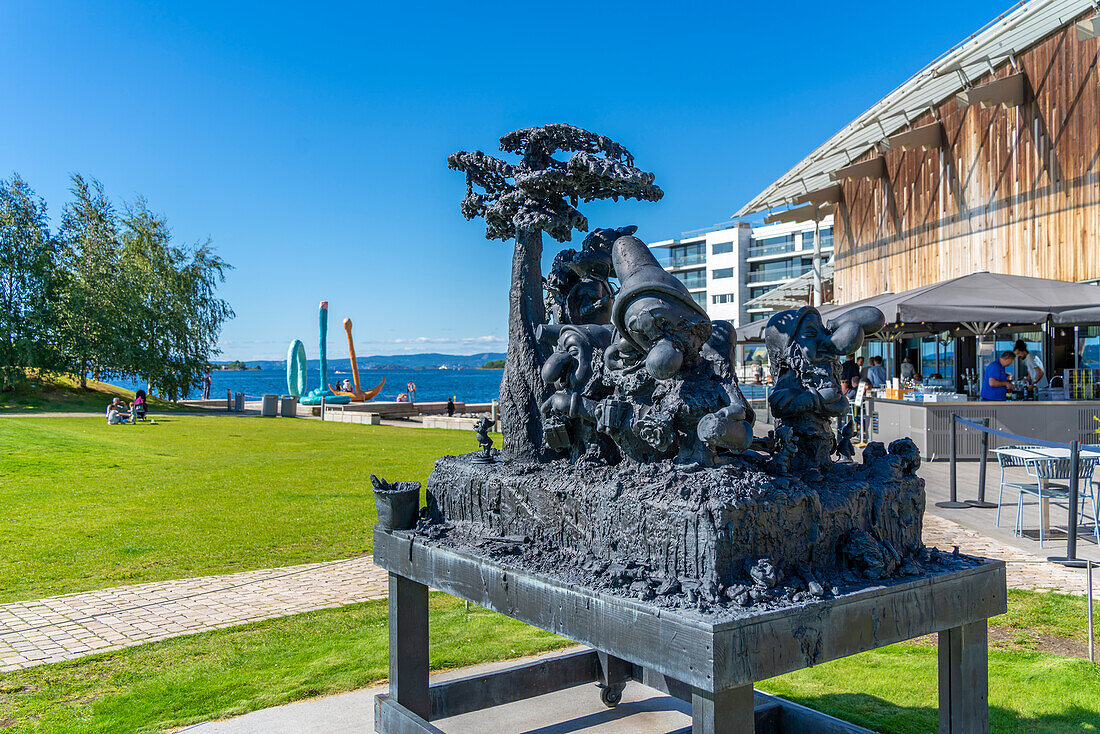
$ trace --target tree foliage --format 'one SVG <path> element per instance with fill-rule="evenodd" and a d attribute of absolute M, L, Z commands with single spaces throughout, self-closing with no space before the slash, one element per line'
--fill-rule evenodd
<path fill-rule="evenodd" d="M 46 205 L 17 174 L 9 181 L 0 181 L 0 335 L 0 387 L 6 388 L 23 374 L 23 369 L 49 367 L 56 359 L 55 299 L 57 283 L 57 245 L 49 233 Z"/>
<path fill-rule="evenodd" d="M 486 238 L 506 240 L 513 238 L 518 230 L 546 233 L 560 242 L 570 241 L 572 230 L 587 231 L 589 223 L 576 207 L 580 201 L 627 198 L 650 201 L 658 201 L 664 193 L 654 182 L 654 174 L 635 168 L 632 154 L 624 147 L 607 137 L 568 124 L 551 124 L 513 131 L 500 138 L 500 150 L 521 155 L 520 163 L 511 164 L 478 151 L 460 151 L 448 157 L 448 166 L 467 175 L 467 194 L 460 209 L 467 220 L 480 216 L 486 220 Z M 572 153 L 567 161 L 553 157 L 559 150 Z"/>
<path fill-rule="evenodd" d="M 234 315 L 230 306 L 215 293 L 230 267 L 217 255 L 209 241 L 192 246 L 174 244 L 166 219 L 150 210 L 144 198 L 116 209 L 97 180 L 72 176 L 71 199 L 64 207 L 57 236 L 50 235 L 45 205 L 17 175 L 9 182 L 0 182 L 0 274 L 3 278 L 4 313 L 0 315 L 9 346 L 0 345 L 0 369 L 7 375 L 24 375 L 27 369 L 78 374 L 83 385 L 88 373 L 101 377 L 124 375 L 141 377 L 153 391 L 172 400 L 185 395 L 198 384 L 209 360 L 218 353 L 217 338 L 223 323 Z"/>

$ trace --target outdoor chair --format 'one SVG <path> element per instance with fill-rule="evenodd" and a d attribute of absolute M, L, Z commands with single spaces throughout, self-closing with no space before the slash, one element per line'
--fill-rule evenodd
<path fill-rule="evenodd" d="M 1038 480 L 1034 483 L 1013 483 L 1019 490 L 1015 536 L 1021 536 L 1023 496 L 1029 494 L 1038 497 L 1041 513 L 1043 499 L 1069 500 L 1069 484 L 1052 483 L 1051 479 L 1065 481 L 1071 479 L 1071 460 L 1067 458 L 1030 458 L 1026 460 L 1027 472 Z M 1092 474 L 1100 459 L 1079 457 L 1079 498 L 1081 503 L 1080 514 L 1083 515 L 1083 498 L 1088 497 L 1092 503 L 1094 527 L 1094 536 L 1100 545 L 1100 513 L 1098 513 L 1096 497 L 1092 484 Z M 1044 539 L 1043 523 L 1040 519 L 1039 528 L 1040 549 L 1043 547 Z"/>
<path fill-rule="evenodd" d="M 996 525 L 999 526 L 1000 522 L 1001 508 L 1003 497 L 1003 493 L 1005 486 L 1019 487 L 1019 483 L 1006 483 L 1006 469 L 1016 467 L 1021 468 L 1025 468 L 1026 462 L 1026 458 L 1011 456 L 999 452 L 996 454 L 1000 467 L 1000 480 L 998 500 L 997 504 Z M 1041 447 L 1030 445 L 1007 445 L 999 447 L 1001 449 L 1037 449 Z"/>

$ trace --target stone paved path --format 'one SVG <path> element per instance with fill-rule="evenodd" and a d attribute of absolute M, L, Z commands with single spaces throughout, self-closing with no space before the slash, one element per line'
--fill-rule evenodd
<path fill-rule="evenodd" d="M 0 605 L 0 672 L 21 669 L 193 633 L 385 597 L 387 575 L 365 555 L 350 559 L 239 573 L 119 587 L 22 602 Z M 1029 552 L 985 536 L 942 517 L 926 513 L 924 537 L 926 544 L 948 550 L 957 545 L 964 553 L 1008 560 L 1008 586 L 1020 589 L 1049 589 L 1079 595 L 1085 594 L 1083 572 L 1066 569 Z"/>
<path fill-rule="evenodd" d="M 350 559 L 223 575 L 133 585 L 0 605 L 0 672 L 36 666 L 197 632 L 385 597 L 387 586 L 385 571 L 373 565 L 370 554 Z"/>
<path fill-rule="evenodd" d="M 963 554 L 1006 560 L 1007 587 L 1015 589 L 1034 590 L 1050 590 L 1082 596 L 1086 594 L 1085 583 L 1086 575 L 1084 571 L 1071 569 L 1049 562 L 1045 558 L 979 533 L 950 520 L 925 512 L 923 538 L 926 545 L 936 547 L 942 550 L 951 550 L 953 546 L 958 546 Z M 1100 575 L 1094 569 L 1094 586 L 1100 581 Z"/>

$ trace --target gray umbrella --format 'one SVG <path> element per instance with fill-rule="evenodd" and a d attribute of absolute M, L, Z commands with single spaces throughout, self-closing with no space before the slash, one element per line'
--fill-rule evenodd
<path fill-rule="evenodd" d="M 826 306 L 821 309 L 823 320 L 827 321 L 852 308 L 867 305 L 877 306 L 885 314 L 888 332 L 891 325 L 904 326 L 906 332 L 932 332 L 963 325 L 977 332 L 990 330 L 996 324 L 1042 324 L 1048 320 L 1061 325 L 1077 325 L 1100 324 L 1100 286 L 1023 276 L 979 272 L 897 294 L 885 293 L 845 305 Z M 738 341 L 760 341 L 766 321 L 762 320 L 738 329 Z M 974 328 L 981 324 L 988 328 Z"/>

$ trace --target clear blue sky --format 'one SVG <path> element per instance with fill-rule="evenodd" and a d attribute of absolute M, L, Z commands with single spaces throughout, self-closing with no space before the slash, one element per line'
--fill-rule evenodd
<path fill-rule="evenodd" d="M 238 313 L 222 333 L 225 358 L 282 358 L 292 337 L 314 345 L 317 301 L 329 299 L 335 329 L 345 315 L 355 321 L 358 353 L 503 351 L 511 245 L 484 239 L 482 225 L 460 217 L 464 179 L 446 168 L 445 156 L 458 149 L 496 150 L 498 136 L 515 128 L 565 121 L 608 135 L 629 147 L 667 193 L 659 204 L 597 203 L 582 208 L 593 226 L 639 225 L 642 239 L 653 241 L 722 221 L 821 142 L 936 56 L 1008 8 L 1008 0 L 927 0 L 919 6 L 891 3 L 524 3 L 259 3 L 9 2 L 0 7 L 0 176 L 18 171 L 47 199 L 56 222 L 72 171 L 99 178 L 116 199 L 144 195 L 184 242 L 211 237 L 222 256 L 236 267 L 221 291 Z"/>

